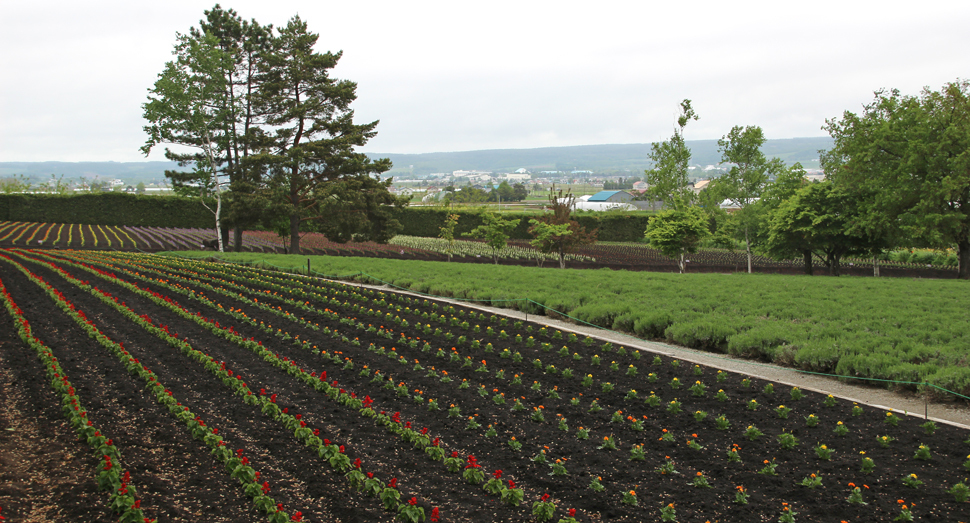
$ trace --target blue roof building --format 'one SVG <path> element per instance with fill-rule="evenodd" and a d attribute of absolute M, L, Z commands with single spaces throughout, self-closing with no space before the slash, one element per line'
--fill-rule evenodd
<path fill-rule="evenodd" d="M 618 191 L 601 191 L 589 197 L 588 202 L 600 202 L 623 203 L 631 202 L 633 200 L 633 196 L 626 192 L 616 190 Z"/>

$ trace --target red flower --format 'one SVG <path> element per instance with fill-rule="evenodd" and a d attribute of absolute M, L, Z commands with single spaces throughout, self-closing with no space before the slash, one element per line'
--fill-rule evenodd
<path fill-rule="evenodd" d="M 292 515 L 291 520 L 294 522 L 302 522 L 303 520 L 302 516 L 302 512 L 298 511 Z"/>
<path fill-rule="evenodd" d="M 546 502 L 550 497 L 551 496 L 547 493 L 541 497 L 541 501 L 544 502 Z"/>
<path fill-rule="evenodd" d="M 417 502 L 416 497 L 412 497 L 409 501 L 409 503 L 412 507 L 413 506 L 417 505 Z"/>
<path fill-rule="evenodd" d="M 355 459 L 354 464 L 355 468 L 360 469 L 361 467 L 361 460 L 362 459 L 359 458 Z"/>
<path fill-rule="evenodd" d="M 345 447 L 344 445 L 340 445 L 339 447 L 339 451 L 341 454 L 345 453 Z"/>
<path fill-rule="evenodd" d="M 438 522 L 439 520 L 439 511 L 438 507 L 433 507 L 431 512 L 430 521 L 433 522 Z"/>
<path fill-rule="evenodd" d="M 324 439 L 324 444 L 328 446 L 331 444 L 330 440 L 328 439 Z"/>
<path fill-rule="evenodd" d="M 568 511 L 569 518 L 570 517 L 575 517 L 576 511 L 576 509 L 572 508 Z"/>
<path fill-rule="evenodd" d="M 396 488 L 397 486 L 397 478 L 391 478 L 391 479 L 388 484 L 388 487 L 391 488 Z"/>
<path fill-rule="evenodd" d="M 314 433 L 315 436 L 319 436 L 320 429 L 314 429 L 313 433 Z"/>
<path fill-rule="evenodd" d="M 372 472 L 367 472 L 366 474 L 368 478 L 369 479 L 373 479 L 374 475 Z"/>
<path fill-rule="evenodd" d="M 270 487 L 268 481 L 266 482 L 264 482 L 261 489 L 264 495 L 268 493 L 270 491 Z"/>
<path fill-rule="evenodd" d="M 502 471 L 501 470 L 497 470 L 493 472 L 493 475 L 495 479 L 500 479 L 502 475 Z"/>
<path fill-rule="evenodd" d="M 284 414 L 288 414 L 288 408 L 283 408 L 283 412 Z"/>
<path fill-rule="evenodd" d="M 136 500 L 134 503 L 133 507 L 136 509 L 139 509 L 141 501 L 140 500 Z"/>
<path fill-rule="evenodd" d="M 514 489 L 515 487 L 515 482 L 511 480 L 508 481 L 509 485 L 509 489 Z"/>

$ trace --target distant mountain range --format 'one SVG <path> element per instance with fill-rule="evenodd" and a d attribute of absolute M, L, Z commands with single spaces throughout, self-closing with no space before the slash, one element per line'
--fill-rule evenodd
<path fill-rule="evenodd" d="M 599 173 L 624 173 L 640 174 L 651 165 L 648 159 L 651 144 L 611 144 L 527 149 L 503 149 L 417 154 L 367 153 L 370 158 L 390 158 L 395 165 L 390 174 L 400 177 L 411 173 L 418 175 L 466 170 L 509 172 L 522 168 L 532 171 L 562 171 L 587 170 Z M 98 178 L 120 179 L 131 184 L 165 181 L 164 170 L 182 170 L 173 162 L 0 162 L 0 178 L 23 174 L 36 183 L 48 179 L 52 173 L 65 179 Z M 780 158 L 790 164 L 799 162 L 807 168 L 818 168 L 818 151 L 830 148 L 833 142 L 830 137 L 767 140 L 763 148 L 766 155 Z M 703 165 L 717 164 L 720 159 L 716 140 L 687 141 L 692 153 L 692 164 Z"/>
<path fill-rule="evenodd" d="M 411 172 L 416 175 L 449 172 L 456 170 L 479 170 L 497 172 L 509 172 L 522 168 L 532 171 L 553 170 L 561 171 L 586 170 L 597 172 L 627 171 L 638 174 L 651 165 L 648 156 L 651 149 L 651 144 L 612 144 L 526 149 L 507 149 L 417 154 L 367 153 L 370 158 L 390 158 L 394 165 L 391 173 L 397 176 Z M 798 161 L 806 168 L 818 168 L 818 151 L 832 147 L 831 137 L 817 137 L 768 140 L 762 148 L 767 156 L 780 158 L 790 165 Z M 692 164 L 707 165 L 719 163 L 721 156 L 718 151 L 717 140 L 698 140 L 686 142 L 692 151 Z"/>

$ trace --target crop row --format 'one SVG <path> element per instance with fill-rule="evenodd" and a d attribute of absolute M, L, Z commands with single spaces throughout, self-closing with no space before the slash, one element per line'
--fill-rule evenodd
<path fill-rule="evenodd" d="M 961 350 L 970 336 L 966 327 L 970 300 L 958 282 L 936 280 L 832 279 L 763 275 L 740 275 L 696 274 L 687 276 L 657 273 L 597 272 L 569 273 L 568 277 L 529 267 L 486 267 L 425 262 L 311 257 L 312 266 L 323 273 L 341 275 L 354 274 L 363 281 L 373 281 L 375 277 L 408 290 L 516 308 L 531 314 L 544 314 L 550 309 L 588 323 L 650 339 L 661 339 L 694 348 L 768 360 L 798 368 L 854 378 L 922 382 L 966 395 L 970 394 L 970 373 Z M 225 256 L 228 261 L 266 263 L 300 272 L 293 259 L 282 256 L 234 254 Z"/>
<path fill-rule="evenodd" d="M 143 291 L 174 308 L 169 293 L 189 297 L 206 311 L 186 312 L 185 319 L 216 316 L 232 330 L 271 334 L 274 345 L 288 348 L 289 367 L 308 368 L 323 361 L 330 378 L 339 378 L 342 388 L 373 399 L 386 412 L 372 418 L 411 444 L 417 433 L 406 424 L 428 427 L 441 446 L 478 457 L 466 471 L 489 465 L 527 487 L 523 493 L 541 513 L 551 503 L 579 508 L 578 518 L 636 503 L 656 516 L 658 510 L 680 510 L 679 514 L 711 517 L 713 506 L 734 508 L 734 519 L 743 520 L 741 507 L 771 512 L 805 497 L 797 486 L 819 489 L 828 503 L 841 503 L 867 478 L 867 513 L 895 513 L 899 491 L 892 484 L 915 473 L 925 484 L 926 498 L 917 500 L 920 506 L 951 508 L 942 499 L 965 461 L 937 440 L 936 427 L 920 427 L 907 417 L 896 415 L 896 427 L 873 418 L 880 413 L 866 410 L 856 417 L 852 406 L 791 391 L 781 406 L 767 384 L 707 368 L 681 365 L 658 357 L 640 361 L 641 354 L 557 331 L 413 298 L 248 269 L 132 255 L 66 253 L 53 257 L 58 265 L 85 263 L 96 276 L 117 282 L 115 273 L 142 280 Z M 511 487 L 493 482 L 490 491 L 500 499 Z M 876 468 L 866 475 L 860 452 L 865 452 Z M 707 510 L 692 499 L 709 489 Z M 751 499 L 750 505 L 736 504 L 739 488 Z M 555 491 L 562 499 L 542 500 L 542 490 Z M 645 492 L 636 485 L 659 484 L 657 490 Z M 483 483 L 485 478 L 470 474 L 466 481 Z M 287 369 L 298 381 L 306 373 Z M 223 329 L 226 337 L 248 338 Z M 320 333 L 332 336 L 324 347 Z M 919 452 L 931 452 L 927 460 L 917 457 Z"/>

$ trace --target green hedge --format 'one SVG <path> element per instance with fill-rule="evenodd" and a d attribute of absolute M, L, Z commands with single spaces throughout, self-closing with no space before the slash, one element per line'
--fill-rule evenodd
<path fill-rule="evenodd" d="M 173 196 L 150 196 L 111 192 L 105 193 L 66 195 L 32 194 L 0 194 L 0 219 L 14 221 L 124 226 L 143 226 L 193 228 L 214 228 L 214 215 L 205 208 L 199 199 Z"/>
<path fill-rule="evenodd" d="M 441 228 L 444 224 L 448 214 L 455 213 L 460 216 L 456 231 L 458 235 L 469 232 L 482 223 L 482 211 L 454 211 L 442 208 L 410 207 L 399 211 L 398 219 L 404 227 L 400 234 L 422 237 L 438 237 Z M 644 212 L 630 213 L 609 212 L 605 213 L 581 213 L 572 214 L 578 222 L 587 229 L 599 229 L 599 241 L 633 242 L 642 240 L 649 216 L 653 213 Z M 503 212 L 502 217 L 518 219 L 520 222 L 510 235 L 512 239 L 529 240 L 533 237 L 528 233 L 529 219 L 537 217 L 535 213 L 515 212 Z"/>
<path fill-rule="evenodd" d="M 105 193 L 64 195 L 34 194 L 0 194 L 0 220 L 16 221 L 124 226 L 147 226 L 193 228 L 214 228 L 214 217 L 198 199 L 173 196 L 151 196 L 109 192 Z M 467 233 L 482 224 L 482 211 L 454 211 L 442 208 L 415 207 L 400 210 L 397 217 L 404 227 L 400 234 L 423 237 L 437 237 L 449 213 L 456 212 L 460 217 L 456 230 L 457 234 Z M 635 242 L 642 239 L 650 212 L 619 213 L 614 211 L 602 213 L 579 212 L 573 215 L 583 227 L 599 230 L 599 241 Z M 502 217 L 518 219 L 519 223 L 511 234 L 512 239 L 530 240 L 529 219 L 537 217 L 535 213 L 517 212 L 503 212 Z"/>

